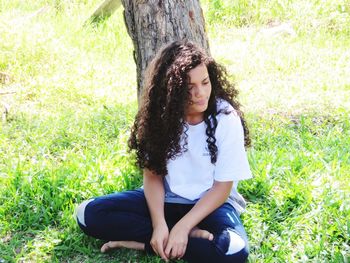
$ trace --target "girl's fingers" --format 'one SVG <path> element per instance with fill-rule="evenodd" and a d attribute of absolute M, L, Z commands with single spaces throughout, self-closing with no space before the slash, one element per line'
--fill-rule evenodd
<path fill-rule="evenodd" d="M 186 250 L 186 246 L 183 246 L 179 251 L 177 257 L 175 258 L 180 259 L 184 256 Z"/>
<path fill-rule="evenodd" d="M 157 249 L 156 250 L 155 246 L 152 246 L 153 251 L 154 251 L 157 256 L 159 255 Z"/>
<path fill-rule="evenodd" d="M 169 257 L 170 256 L 171 248 L 170 244 L 168 243 L 166 247 L 164 253 L 165 251 L 166 256 Z"/>
<path fill-rule="evenodd" d="M 186 245 L 184 244 L 177 244 L 179 245 L 171 246 L 167 246 L 166 251 L 165 249 L 165 254 L 166 254 L 168 258 L 172 258 L 179 259 L 183 257 L 185 253 L 186 249 Z"/>
<path fill-rule="evenodd" d="M 164 250 L 162 244 L 159 243 L 157 247 L 155 248 L 153 248 L 153 249 L 157 255 L 161 257 L 163 260 L 168 261 L 168 258 L 164 252 Z"/>

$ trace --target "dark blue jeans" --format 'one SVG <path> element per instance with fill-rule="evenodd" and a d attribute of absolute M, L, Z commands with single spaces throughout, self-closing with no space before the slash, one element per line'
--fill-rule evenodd
<path fill-rule="evenodd" d="M 95 198 L 88 202 L 86 206 L 80 206 L 78 209 L 78 214 L 83 215 L 83 219 L 78 217 L 78 223 L 82 230 L 88 235 L 100 239 L 108 241 L 136 241 L 144 243 L 146 252 L 154 254 L 150 244 L 152 233 L 152 223 L 146 200 L 142 189 L 135 190 L 112 194 Z M 189 238 L 187 248 L 183 259 L 189 262 L 213 262 L 217 263 L 222 262 L 245 262 L 249 254 L 247 236 L 238 214 L 230 204 L 225 203 L 209 215 L 198 224 L 199 228 L 204 229 L 210 232 L 214 235 L 213 241 L 200 238 Z M 165 203 L 165 218 L 170 230 L 184 215 L 190 211 L 194 205 Z"/>

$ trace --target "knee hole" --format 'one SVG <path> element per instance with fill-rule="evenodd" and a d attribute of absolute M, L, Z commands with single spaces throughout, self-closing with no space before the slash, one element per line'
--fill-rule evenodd
<path fill-rule="evenodd" d="M 84 200 L 77 208 L 76 211 L 76 216 L 79 223 L 86 227 L 85 218 L 85 209 L 88 204 L 89 203 L 95 199 Z"/>
<path fill-rule="evenodd" d="M 246 245 L 245 242 L 241 236 L 234 231 L 232 230 L 228 230 L 228 233 L 230 237 L 228 248 L 226 255 L 231 255 L 236 253 L 242 250 L 245 246 Z"/>

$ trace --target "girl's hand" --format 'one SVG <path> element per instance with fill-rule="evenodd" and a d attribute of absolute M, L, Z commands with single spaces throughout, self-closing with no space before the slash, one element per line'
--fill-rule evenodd
<path fill-rule="evenodd" d="M 169 258 L 174 258 L 179 259 L 183 257 L 186 251 L 187 243 L 188 243 L 189 229 L 181 224 L 182 223 L 177 223 L 172 229 L 170 233 L 169 237 L 165 250 L 165 255 Z"/>
<path fill-rule="evenodd" d="M 163 259 L 163 260 L 168 261 L 169 259 L 166 255 L 164 251 L 165 251 L 165 247 L 167 244 L 168 239 L 169 235 L 169 230 L 167 225 L 165 224 L 167 223 L 162 223 L 164 224 L 160 224 L 154 227 L 152 237 L 150 243 L 155 253 Z"/>

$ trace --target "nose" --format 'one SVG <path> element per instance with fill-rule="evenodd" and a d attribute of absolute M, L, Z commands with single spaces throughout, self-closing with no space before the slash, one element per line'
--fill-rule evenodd
<path fill-rule="evenodd" d="M 194 93 L 195 97 L 199 98 L 203 96 L 202 95 L 204 91 L 203 87 L 199 86 L 194 89 Z"/>

